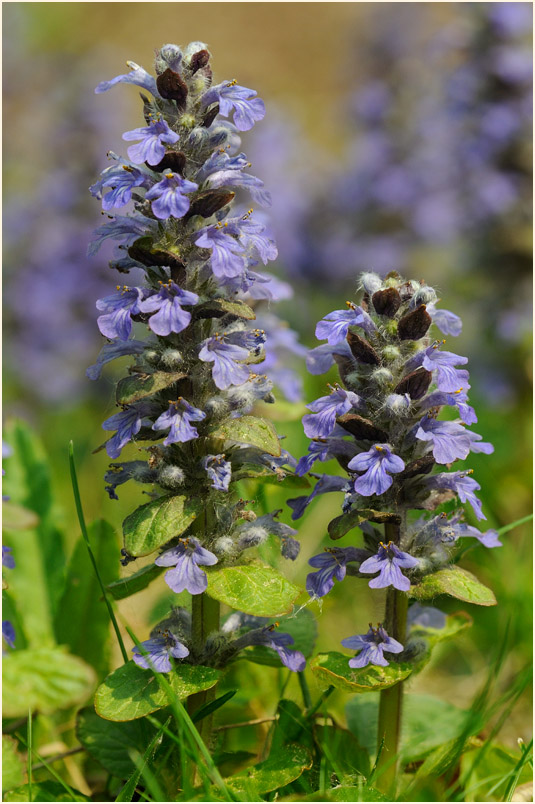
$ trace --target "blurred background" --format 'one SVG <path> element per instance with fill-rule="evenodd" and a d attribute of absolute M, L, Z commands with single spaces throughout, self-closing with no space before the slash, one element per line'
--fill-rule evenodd
<path fill-rule="evenodd" d="M 398 272 L 436 287 L 444 307 L 461 315 L 465 326 L 459 339 L 448 339 L 447 349 L 468 356 L 472 379 L 471 400 L 479 415 L 476 430 L 496 447 L 494 456 L 474 455 L 469 463 L 479 484 L 489 528 L 505 525 L 531 512 L 531 81 L 531 3 L 49 3 L 4 3 L 4 418 L 24 418 L 41 438 L 52 472 L 56 522 L 69 553 L 79 533 L 68 475 L 67 445 L 73 438 L 87 520 L 104 517 L 119 531 L 123 517 L 142 501 L 139 489 L 125 487 L 119 501 L 110 501 L 104 490 L 105 453 L 91 454 L 104 441 L 100 423 L 114 412 L 112 369 L 96 384 L 84 375 L 101 347 L 94 302 L 117 284 L 102 249 L 97 258 L 85 257 L 90 232 L 100 223 L 100 206 L 87 190 L 107 163 L 106 151 L 122 152 L 122 132 L 143 124 L 137 88 L 122 85 L 101 96 L 93 95 L 96 84 L 124 72 L 127 58 L 152 71 L 154 49 L 167 42 L 205 41 L 212 52 L 216 80 L 232 79 L 256 89 L 268 107 L 265 119 L 244 137 L 244 149 L 274 198 L 269 216 L 279 247 L 278 274 L 295 287 L 295 298 L 276 307 L 307 347 L 313 347 L 316 320 L 354 298 L 359 271 Z M 528 523 L 505 535 L 502 549 L 471 549 L 463 563 L 495 591 L 499 606 L 469 611 L 476 621 L 468 636 L 440 649 L 429 667 L 408 688 L 433 694 L 467 707 L 481 684 L 493 651 L 509 627 L 509 651 L 500 684 L 505 689 L 531 655 L 531 528 Z M 338 586 L 318 610 L 320 650 L 338 650 L 341 639 L 382 616 L 378 597 L 351 579 Z M 303 401 L 287 400 L 263 413 L 272 415 L 289 451 L 299 458 L 308 446 L 300 424 L 305 402 L 319 397 L 330 377 L 307 377 L 303 360 L 295 356 L 294 367 L 304 380 Z M 303 585 L 307 559 L 327 544 L 326 525 L 338 513 L 339 499 L 318 499 L 299 525 L 303 555 L 282 570 Z M 147 592 L 120 603 L 121 617 L 144 634 L 171 601 L 157 582 Z M 266 692 L 249 704 L 251 717 L 260 717 L 276 705 L 278 674 L 241 661 L 234 672 Z M 512 748 L 518 736 L 528 740 L 531 721 L 527 697 L 513 712 L 502 730 L 501 740 Z M 261 504 L 284 508 L 281 519 L 291 522 L 283 491 L 268 486 Z M 336 694 L 331 703 L 342 719 L 345 696 Z M 450 599 L 439 603 L 448 612 L 464 608 Z"/>

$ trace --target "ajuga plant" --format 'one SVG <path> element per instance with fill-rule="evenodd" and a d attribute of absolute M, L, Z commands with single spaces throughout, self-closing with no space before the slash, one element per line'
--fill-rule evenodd
<path fill-rule="evenodd" d="M 289 647 L 294 641 L 268 617 L 288 611 L 300 591 L 272 568 L 251 564 L 250 550 L 272 535 L 279 538 L 283 557 L 294 560 L 300 550 L 292 528 L 277 521 L 276 513 L 257 516 L 250 504 L 235 491 L 237 482 L 249 478 L 283 480 L 286 467 L 296 463 L 282 448 L 271 422 L 251 414 L 256 401 L 274 402 L 271 380 L 256 367 L 264 358 L 265 331 L 255 326 L 255 313 L 248 300 L 276 298 L 279 281 L 255 269 L 277 257 L 276 245 L 251 208 L 241 215 L 232 208 L 237 187 L 249 191 L 255 203 L 270 205 L 261 181 L 248 173 L 248 159 L 240 150 L 240 135 L 264 117 L 264 104 L 254 91 L 229 80 L 214 84 L 209 51 L 202 42 L 193 42 L 183 49 L 170 43 L 157 50 L 154 76 L 130 61 L 130 72 L 98 85 L 97 94 L 123 82 L 141 87 L 145 125 L 125 132 L 128 158 L 109 153 L 112 163 L 90 190 L 100 200 L 108 219 L 95 233 L 88 253 L 93 254 L 107 238 L 119 242 L 116 258 L 110 264 L 122 277 L 113 293 L 97 301 L 99 329 L 107 340 L 89 377 L 97 378 L 105 362 L 130 354 L 134 360 L 115 392 L 119 410 L 104 421 L 103 428 L 111 434 L 104 447 L 113 461 L 105 477 L 110 498 L 117 499 L 117 487 L 131 479 L 149 485 L 149 500 L 124 519 L 123 565 L 152 554 L 153 561 L 113 586 L 117 598 L 140 590 L 165 569 L 165 581 L 174 593 L 190 593 L 192 606 L 177 606 L 133 650 L 133 661 L 117 671 L 145 690 L 151 669 L 168 675 L 172 688 L 183 697 L 192 693 L 190 711 L 204 703 L 221 667 L 251 645 L 270 647 L 291 670 L 302 670 L 305 657 Z M 96 708 L 106 718 L 123 720 L 141 716 L 132 699 L 119 713 L 110 693 L 114 680 L 97 691 Z M 220 624 L 220 600 L 242 611 Z M 136 446 L 135 460 L 121 457 L 130 441 Z M 128 213 L 114 211 L 131 203 Z"/>
<path fill-rule="evenodd" d="M 318 323 L 315 336 L 328 342 L 310 351 L 307 364 L 312 374 L 321 374 L 337 363 L 341 382 L 329 386 L 329 393 L 308 405 L 310 412 L 303 417 L 304 433 L 312 439 L 306 456 L 298 462 L 297 475 L 307 475 L 315 462 L 336 458 L 344 471 L 341 476 L 313 475 L 319 480 L 310 495 L 288 501 L 296 520 L 315 496 L 328 492 L 344 492 L 342 511 L 328 526 L 331 539 L 339 539 L 358 527 L 362 533 L 358 545 L 327 548 L 308 562 L 315 569 L 307 576 L 307 590 L 312 598 L 322 598 L 347 575 L 375 590 L 386 589 L 386 606 L 381 623 L 366 625 L 356 609 L 354 613 L 356 635 L 348 635 L 341 645 L 358 654 L 351 658 L 334 653 L 314 659 L 315 669 L 329 683 L 357 692 L 381 691 L 378 741 L 383 788 L 391 790 L 395 780 L 400 727 L 403 679 L 423 666 L 434 642 L 450 637 L 469 623 L 465 615 L 446 618 L 442 613 L 417 602 L 445 594 L 485 606 L 495 603 L 492 593 L 471 574 L 457 566 L 459 540 L 468 537 L 489 548 L 500 546 L 496 531 L 483 532 L 464 521 L 463 509 L 455 507 L 446 513 L 441 506 L 457 499 L 470 504 L 477 521 L 486 519 L 475 493 L 480 487 L 469 469 L 455 470 L 455 461 L 466 459 L 470 452 L 491 453 L 493 447 L 467 428 L 478 420 L 468 401 L 469 379 L 465 358 L 446 349 L 442 335 L 455 336 L 461 332 L 461 320 L 454 314 L 438 307 L 437 293 L 424 283 L 405 279 L 393 272 L 384 279 L 373 273 L 361 274 L 362 303 L 347 302 L 346 310 L 335 310 Z M 456 419 L 441 417 L 441 410 L 455 411 Z M 413 510 L 424 512 L 416 519 Z M 409 598 L 417 601 L 409 609 Z"/>

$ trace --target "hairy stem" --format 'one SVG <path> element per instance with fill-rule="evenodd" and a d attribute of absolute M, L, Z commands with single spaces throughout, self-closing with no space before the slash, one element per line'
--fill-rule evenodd
<path fill-rule="evenodd" d="M 378 733 L 378 750 L 383 746 L 378 763 L 378 772 L 377 787 L 385 793 L 395 795 L 396 782 L 398 767 L 397 757 L 399 749 L 402 719 L 403 685 L 400 681 L 392 687 L 381 691 L 380 695 Z M 389 586 L 387 592 L 384 622 L 383 624 L 389 636 L 404 644 L 406 632 L 408 605 L 408 595 Z M 388 523 L 385 526 L 385 542 L 392 541 L 399 546 L 401 535 L 400 525 Z"/>

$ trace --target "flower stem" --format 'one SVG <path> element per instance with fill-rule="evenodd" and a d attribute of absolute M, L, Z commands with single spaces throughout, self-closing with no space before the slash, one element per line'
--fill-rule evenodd
<path fill-rule="evenodd" d="M 402 719 L 403 684 L 400 682 L 389 688 L 381 691 L 379 707 L 378 738 L 378 751 L 382 743 L 382 750 L 378 762 L 378 772 L 377 787 L 382 791 L 388 794 L 395 795 L 398 766 L 398 759 Z M 405 640 L 408 606 L 408 595 L 389 586 L 387 592 L 384 623 L 385 629 L 390 636 L 403 644 Z M 399 545 L 401 534 L 400 525 L 388 523 L 385 527 L 385 539 Z"/>

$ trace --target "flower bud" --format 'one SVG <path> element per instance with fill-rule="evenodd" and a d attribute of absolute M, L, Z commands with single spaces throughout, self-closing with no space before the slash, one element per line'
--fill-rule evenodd
<path fill-rule="evenodd" d="M 387 396 L 385 401 L 385 405 L 394 415 L 403 415 L 409 412 L 411 404 L 411 400 L 409 394 L 398 394 L 394 393 Z"/>
<path fill-rule="evenodd" d="M 156 82 L 159 93 L 164 99 L 173 100 L 177 103 L 178 108 L 184 108 L 185 106 L 188 94 L 188 86 L 178 73 L 168 67 L 163 73 L 159 75 Z"/>
<path fill-rule="evenodd" d="M 383 281 L 380 276 L 375 273 L 371 272 L 361 274 L 361 284 L 364 289 L 369 295 L 373 295 L 377 291 L 379 291 L 383 286 Z"/>
<path fill-rule="evenodd" d="M 436 291 L 432 288 L 426 285 L 419 288 L 415 293 L 411 300 L 410 304 L 410 308 L 413 309 L 420 305 L 425 304 L 426 305 L 436 301 L 437 297 Z"/>
<path fill-rule="evenodd" d="M 399 348 L 392 345 L 388 345 L 383 348 L 382 354 L 384 359 L 390 362 L 394 362 L 399 359 L 401 354 Z"/>
<path fill-rule="evenodd" d="M 180 47 L 174 44 L 165 44 L 157 53 L 155 63 L 155 70 L 160 75 L 165 72 L 165 70 L 169 68 L 175 71 L 179 71 L 181 64 L 183 55 Z"/>
<path fill-rule="evenodd" d="M 432 373 L 422 367 L 407 375 L 400 381 L 394 390 L 398 394 L 408 394 L 412 400 L 419 400 L 424 396 L 428 389 L 432 379 Z"/>
<path fill-rule="evenodd" d="M 235 195 L 233 191 L 220 190 L 214 189 L 205 192 L 201 194 L 192 202 L 189 210 L 185 217 L 192 217 L 195 215 L 200 215 L 205 218 L 209 218 L 214 214 L 232 201 Z"/>
<path fill-rule="evenodd" d="M 151 168 L 158 172 L 162 172 L 165 170 L 169 170 L 175 173 L 182 175 L 186 161 L 186 157 L 183 152 L 171 151 L 167 151 L 162 160 L 156 165 Z"/>
<path fill-rule="evenodd" d="M 187 113 L 180 116 L 179 123 L 182 127 L 189 129 L 194 129 L 196 122 L 194 115 Z"/>
<path fill-rule="evenodd" d="M 420 287 L 419 283 L 414 280 L 409 280 L 397 288 L 402 302 L 408 301 Z"/>
<path fill-rule="evenodd" d="M 160 353 L 154 349 L 146 349 L 143 354 L 145 359 L 149 364 L 153 365 L 157 365 L 160 361 Z"/>
<path fill-rule="evenodd" d="M 372 303 L 377 313 L 384 316 L 391 318 L 396 314 L 401 304 L 401 300 L 398 292 L 396 288 L 391 287 L 381 290 L 375 292 L 372 297 Z"/>
<path fill-rule="evenodd" d="M 353 355 L 359 362 L 371 365 L 379 365 L 380 362 L 378 354 L 367 340 L 354 333 L 349 331 L 347 335 L 347 341 Z"/>
<path fill-rule="evenodd" d="M 166 367 L 170 369 L 176 369 L 180 367 L 183 363 L 183 358 L 182 354 L 179 350 L 171 348 L 166 348 L 162 353 L 160 357 L 160 362 Z"/>
<path fill-rule="evenodd" d="M 398 335 L 401 340 L 418 340 L 425 336 L 432 322 L 431 316 L 426 311 L 425 305 L 420 305 L 418 308 L 402 317 L 398 323 Z"/>
<path fill-rule="evenodd" d="M 383 386 L 387 385 L 393 381 L 393 376 L 392 372 L 388 369 L 384 368 L 379 368 L 374 370 L 370 378 L 379 385 Z"/>
<path fill-rule="evenodd" d="M 228 555 L 234 552 L 236 545 L 231 537 L 225 536 L 217 539 L 214 543 L 212 548 L 215 553 L 219 555 Z"/>
<path fill-rule="evenodd" d="M 183 485 L 185 478 L 185 474 L 181 467 L 170 464 L 165 464 L 158 474 L 158 483 L 165 488 L 171 489 L 176 489 Z"/>
<path fill-rule="evenodd" d="M 360 439 L 368 440 L 376 442 L 386 442 L 389 436 L 382 430 L 374 425 L 372 421 L 356 414 L 349 413 L 338 417 L 337 422 L 343 429 L 352 434 L 355 438 Z"/>

